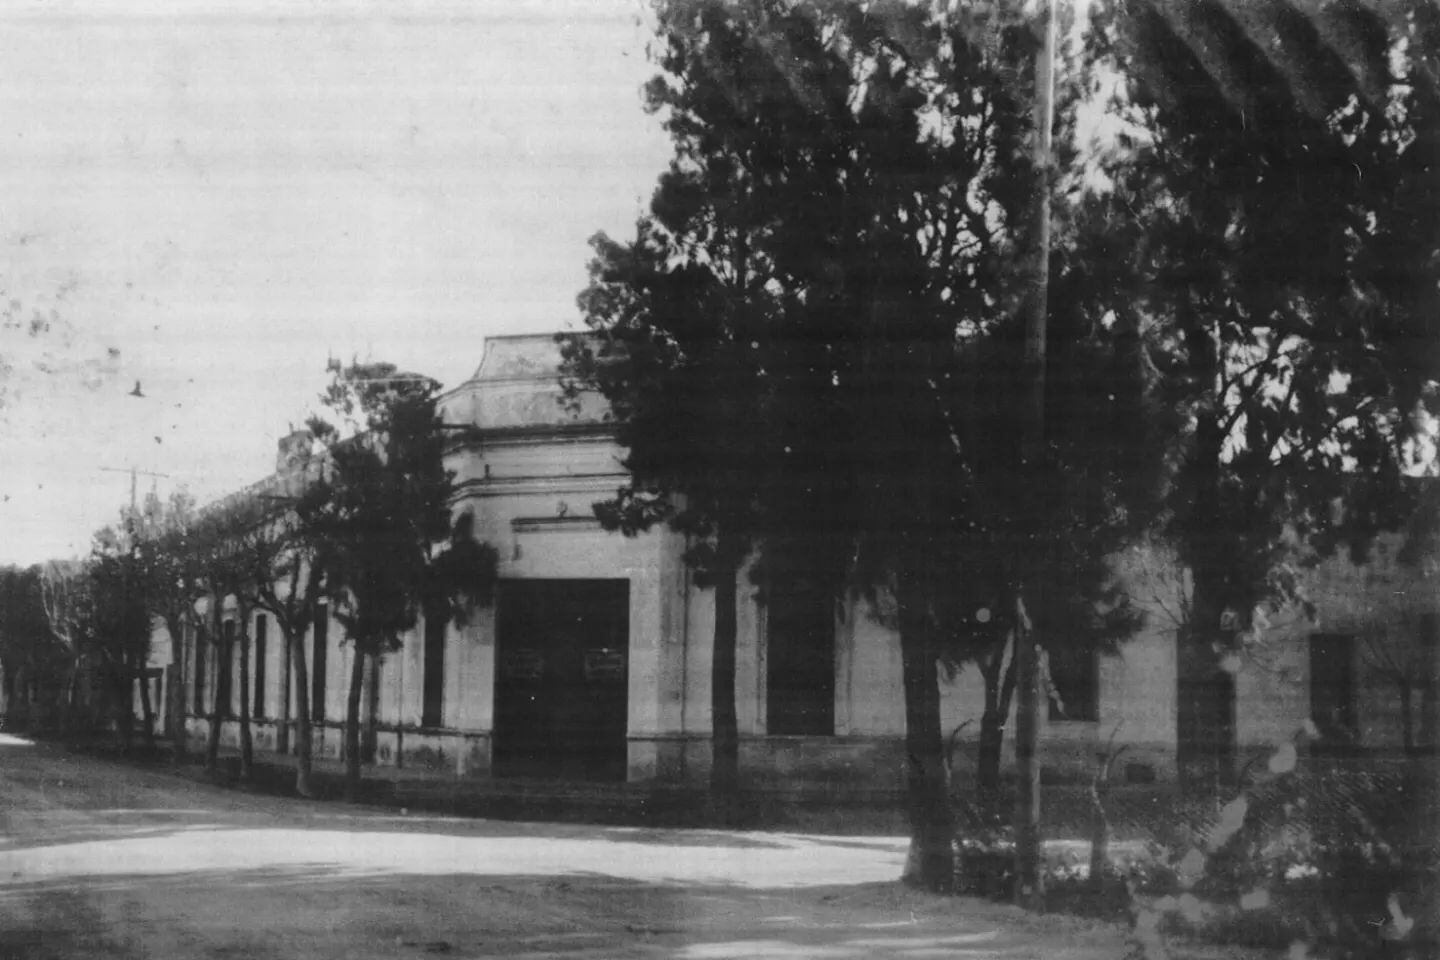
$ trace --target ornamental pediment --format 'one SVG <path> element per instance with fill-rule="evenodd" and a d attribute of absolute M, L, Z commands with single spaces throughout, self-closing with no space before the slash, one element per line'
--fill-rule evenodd
<path fill-rule="evenodd" d="M 565 403 L 560 385 L 561 351 L 553 333 L 487 338 L 481 362 L 473 377 L 441 399 L 442 416 L 447 423 L 468 423 L 485 430 L 520 431 L 530 429 L 561 428 L 605 422 L 608 406 L 599 395 L 587 393 L 578 397 L 576 403 Z"/>

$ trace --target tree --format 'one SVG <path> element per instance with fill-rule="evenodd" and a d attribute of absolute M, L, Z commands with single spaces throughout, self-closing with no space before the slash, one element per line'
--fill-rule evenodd
<path fill-rule="evenodd" d="M 78 561 L 50 561 L 41 566 L 39 577 L 41 600 L 51 635 L 63 651 L 64 668 L 59 695 L 59 724 L 61 733 L 66 735 L 74 733 L 75 712 L 80 705 L 80 686 L 87 658 L 92 644 L 94 624 L 91 584 L 85 563 Z"/>
<path fill-rule="evenodd" d="M 863 10 L 758 1 L 742 5 L 661 4 L 659 76 L 648 88 L 651 109 L 663 110 L 677 153 L 635 242 L 623 248 L 599 237 L 591 284 L 580 303 L 599 345 L 575 344 L 571 370 L 610 399 L 635 480 L 618 498 L 628 517 L 662 518 L 712 537 L 700 559 L 726 561 L 764 543 L 770 567 L 799 553 L 832 561 L 812 574 L 871 594 L 871 609 L 895 623 L 901 637 L 916 879 L 932 887 L 949 883 L 952 838 L 939 715 L 938 662 L 948 628 L 953 565 L 973 510 L 961 479 L 956 342 L 964 324 L 977 331 L 1005 312 L 1004 267 L 1013 242 L 1006 217 L 1024 201 L 1023 180 L 1007 166 L 1023 141 L 1023 108 L 1004 83 L 1004 65 L 957 24 L 948 26 L 915 9 Z M 718 773 L 733 705 L 733 591 L 718 593 L 714 690 Z M 733 584 L 733 570 L 721 565 L 717 585 Z"/>
<path fill-rule="evenodd" d="M 135 533 L 134 555 L 145 584 L 143 588 L 151 614 L 164 622 L 170 640 L 170 663 L 166 670 L 165 726 L 172 740 L 172 760 L 182 763 L 188 746 L 185 724 L 185 672 L 186 640 L 196 629 L 196 603 L 202 595 L 195 555 L 189 540 L 197 520 L 193 498 L 182 489 L 163 501 L 153 491 L 129 521 Z"/>
<path fill-rule="evenodd" d="M 1440 204 L 1434 168 L 1440 160 L 1440 107 L 1435 82 L 1436 18 L 1424 4 L 1350 4 L 1314 14 L 1278 3 L 1256 11 L 1220 2 L 1186 5 L 1136 0 L 1114 24 L 1124 85 L 1119 111 L 1130 128 L 1130 159 L 1117 170 L 1116 189 L 1144 236 L 1127 263 L 1132 276 L 1114 286 L 1116 311 L 1134 311 L 1167 408 L 1179 423 L 1168 458 L 1174 469 L 1165 531 L 1194 578 L 1192 625 L 1181 643 L 1180 740 L 1182 765 L 1191 776 L 1223 780 L 1233 772 L 1234 694 L 1227 655 L 1252 632 L 1251 612 L 1264 600 L 1285 596 L 1287 580 L 1274 572 L 1298 542 L 1324 553 L 1343 545 L 1362 558 L 1375 531 L 1399 526 L 1414 504 L 1406 473 L 1434 472 L 1433 427 L 1440 398 L 1436 383 Z"/>
<path fill-rule="evenodd" d="M 48 682 L 55 669 L 55 660 L 58 652 L 41 600 L 40 567 L 0 567 L 0 667 L 5 683 L 3 693 L 7 721 L 33 725 L 36 720 L 32 713 L 32 700 Z"/>
<path fill-rule="evenodd" d="M 688 537 L 687 561 L 697 570 L 697 582 L 715 589 L 712 665 L 712 797 L 723 820 L 733 818 L 738 780 L 738 739 L 734 686 L 738 570 L 753 548 L 752 518 L 757 474 L 763 474 L 763 421 L 755 407 L 754 370 L 747 344 L 730 330 L 747 322 L 741 315 L 755 309 L 747 264 L 728 263 L 725 279 L 702 267 L 670 269 L 668 242 L 645 224 L 638 240 L 625 248 L 597 235 L 589 289 L 580 298 L 587 323 L 607 334 L 594 351 L 589 340 L 572 340 L 566 347 L 572 396 L 582 384 L 600 389 L 617 417 L 617 441 L 628 450 L 625 463 L 632 479 L 613 499 L 594 505 L 603 526 L 632 535 L 663 521 Z M 664 340 L 646 328 L 653 318 L 685 317 L 689 330 L 667 330 Z"/>
<path fill-rule="evenodd" d="M 842 426 L 809 389 L 824 396 L 824 371 L 806 352 L 826 345 L 800 337 L 789 320 L 798 304 L 788 286 L 788 272 L 804 265 L 804 247 L 785 247 L 820 209 L 806 204 L 805 152 L 828 165 L 843 147 L 827 124 L 848 109 L 845 98 L 853 91 L 851 64 L 826 44 L 815 10 L 781 3 L 657 3 L 658 42 L 652 53 L 660 72 L 646 89 L 647 109 L 663 114 L 676 151 L 633 242 L 623 245 L 597 235 L 590 285 L 580 298 L 581 312 L 596 338 L 574 338 L 566 345 L 568 392 L 595 388 L 609 401 L 632 480 L 595 511 L 605 526 L 632 534 L 664 521 L 688 538 L 687 560 L 715 596 L 711 681 L 712 739 L 711 793 L 720 816 L 733 817 L 739 779 L 734 679 L 738 571 L 761 543 L 771 544 L 761 581 L 793 574 L 816 575 L 831 592 L 841 585 L 843 562 L 826 570 L 778 569 L 799 557 L 842 559 L 850 554 L 842 541 L 819 550 L 819 521 L 822 485 L 845 474 L 811 469 L 797 446 L 808 428 L 836 437 Z"/>
<path fill-rule="evenodd" d="M 483 599 L 494 580 L 494 551 L 478 551 L 478 555 L 489 559 L 488 570 L 460 569 L 458 563 L 437 563 L 437 549 L 460 528 L 452 528 L 450 504 L 455 490 L 452 473 L 444 467 L 445 433 L 436 408 L 439 384 L 427 377 L 402 373 L 389 363 L 358 363 L 332 368 L 333 378 L 322 399 L 329 418 L 312 416 L 309 429 L 327 448 L 328 463 L 300 517 L 305 536 L 326 551 L 324 590 L 353 650 L 345 729 L 346 795 L 350 800 L 358 796 L 361 760 L 361 701 L 368 665 L 371 691 L 377 688 L 379 664 L 386 653 L 398 648 L 428 600 L 436 610 L 435 596 Z M 479 548 L 456 541 L 451 549 L 473 560 Z M 456 577 L 454 582 L 439 582 L 441 572 Z M 369 711 L 373 725 L 374 698 Z"/>
<path fill-rule="evenodd" d="M 258 559 L 268 548 L 271 507 L 246 491 L 204 510 L 191 535 L 197 569 L 207 595 L 210 642 L 215 646 L 217 661 L 215 704 L 207 744 L 206 767 L 213 772 L 218 765 L 218 749 L 224 720 L 230 716 L 233 694 L 235 655 L 238 651 L 240 778 L 249 779 L 253 762 L 253 744 L 250 723 L 250 627 L 261 590 L 257 577 L 264 569 Z"/>
<path fill-rule="evenodd" d="M 286 655 L 293 664 L 295 711 L 296 792 L 303 797 L 314 798 L 309 676 L 303 642 L 305 634 L 314 621 L 318 604 L 326 594 L 327 544 L 306 536 L 302 518 L 321 511 L 329 488 L 319 484 L 304 488 L 298 497 L 286 497 L 279 501 L 283 506 L 268 526 L 268 535 L 257 540 L 253 557 L 256 567 L 254 579 L 258 589 L 256 604 L 274 617 L 283 637 Z"/>
<path fill-rule="evenodd" d="M 145 677 L 150 651 L 152 618 L 146 590 L 148 583 L 142 564 L 134 528 L 128 517 L 120 530 L 106 528 L 97 533 L 88 568 L 90 587 L 94 667 L 106 685 L 112 716 L 122 747 L 129 748 L 133 736 L 135 692 L 138 680 L 142 711 L 143 732 L 147 746 L 154 746 L 154 711 Z"/>

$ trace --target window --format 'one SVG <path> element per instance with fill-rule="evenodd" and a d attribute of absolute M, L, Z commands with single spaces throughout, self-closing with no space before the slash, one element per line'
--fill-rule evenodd
<path fill-rule="evenodd" d="M 1079 642 L 1057 644 L 1055 649 L 1048 651 L 1049 673 L 1055 696 L 1049 697 L 1049 720 L 1054 721 L 1098 722 L 1098 653 L 1092 644 Z"/>
<path fill-rule="evenodd" d="M 772 588 L 767 601 L 765 627 L 766 644 L 767 732 L 774 735 L 834 735 L 835 666 L 833 598 L 823 590 L 804 584 L 788 584 L 778 589 Z"/>
<path fill-rule="evenodd" d="M 443 723 L 444 659 L 446 632 L 446 620 L 440 617 L 426 617 L 424 625 L 422 727 L 441 727 Z"/>
<path fill-rule="evenodd" d="M 1333 743 L 1354 743 L 1358 734 L 1354 685 L 1355 639 L 1348 635 L 1316 633 L 1310 636 L 1310 671 L 1311 719 L 1319 730 L 1321 739 Z"/>
<path fill-rule="evenodd" d="M 262 614 L 256 617 L 254 648 L 255 670 L 255 682 L 253 714 L 256 718 L 264 719 L 266 715 L 266 670 L 268 622 L 267 616 Z"/>
<path fill-rule="evenodd" d="M 235 651 L 235 621 L 227 620 L 223 624 L 224 649 L 230 652 L 230 656 L 217 659 L 217 675 L 216 679 L 214 711 L 216 717 L 222 719 L 233 716 L 232 689 L 232 668 Z"/>
<path fill-rule="evenodd" d="M 322 723 L 325 718 L 326 667 L 328 640 L 328 606 L 320 603 L 316 608 L 312 630 L 311 712 L 313 721 Z"/>
<path fill-rule="evenodd" d="M 205 712 L 205 687 L 207 674 L 206 651 L 208 639 L 203 628 L 198 627 L 191 632 L 194 654 L 193 699 L 193 713 L 198 716 L 203 716 Z"/>

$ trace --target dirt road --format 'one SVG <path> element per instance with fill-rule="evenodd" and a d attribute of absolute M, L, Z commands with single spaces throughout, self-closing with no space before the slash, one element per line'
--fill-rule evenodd
<path fill-rule="evenodd" d="M 1060 917 L 1031 918 L 995 904 L 924 896 L 897 886 L 905 845 L 899 838 L 831 838 L 789 834 L 634 829 L 451 819 L 250 795 L 84 757 L 0 734 L 0 960 L 80 958 L 399 958 L 444 955 L 455 957 L 665 957 L 713 960 L 748 958 L 1115 958 L 1124 952 L 1115 929 Z"/>

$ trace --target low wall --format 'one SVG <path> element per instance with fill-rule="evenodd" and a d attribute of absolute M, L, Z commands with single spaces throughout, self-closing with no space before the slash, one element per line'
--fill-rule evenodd
<path fill-rule="evenodd" d="M 739 776 L 744 789 L 804 799 L 846 799 L 855 801 L 901 797 L 905 788 L 905 750 L 902 736 L 741 736 L 739 744 Z M 491 776 L 491 734 L 487 731 L 381 726 L 375 731 L 375 766 L 405 769 L 485 780 Z M 712 757 L 711 739 L 690 734 L 629 737 L 627 778 L 630 783 L 656 783 L 703 787 L 709 780 Z M 1051 784 L 1088 784 L 1094 772 L 1097 743 L 1093 736 L 1076 735 L 1069 737 L 1050 736 L 1039 745 L 1042 780 Z M 1112 779 L 1118 784 L 1170 783 L 1175 779 L 1174 747 L 1160 743 L 1125 744 L 1125 750 L 1112 767 Z M 959 739 L 949 745 L 952 781 L 957 790 L 966 790 L 975 775 L 978 747 L 974 739 Z M 342 758 L 343 726 L 334 722 L 312 725 L 312 757 L 337 761 Z M 279 725 L 273 720 L 252 721 L 252 742 L 257 753 L 274 753 Z M 190 716 L 185 724 L 194 749 L 203 749 L 209 730 L 209 719 Z M 220 741 L 226 749 L 238 749 L 238 721 L 224 720 Z M 1002 776 L 1013 773 L 1013 744 L 1007 740 L 1002 755 Z"/>
<path fill-rule="evenodd" d="M 379 725 L 375 737 L 375 766 L 419 769 L 429 772 L 446 772 L 469 777 L 488 776 L 490 769 L 490 736 L 488 732 L 431 729 Z M 341 761 L 344 736 L 343 722 L 311 723 L 312 758 Z M 275 753 L 280 726 L 276 720 L 263 719 L 250 722 L 253 749 L 258 753 Z M 194 749 L 201 749 L 208 741 L 211 719 L 192 715 L 186 718 L 187 737 Z M 220 745 L 228 749 L 239 749 L 239 721 L 231 719 L 221 720 Z M 295 752 L 296 732 L 292 723 L 290 734 L 290 754 Z"/>

